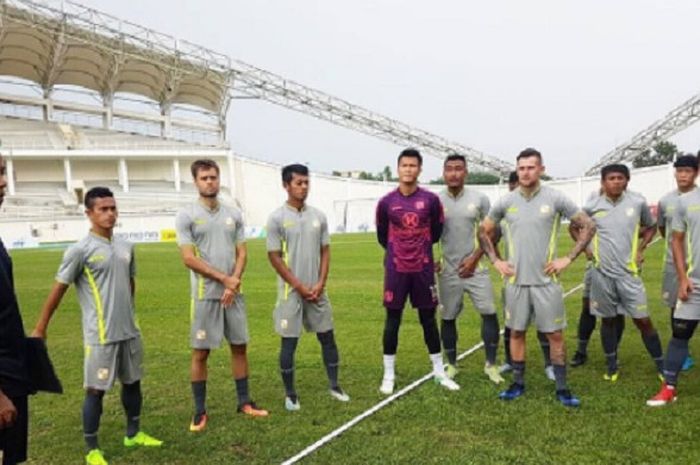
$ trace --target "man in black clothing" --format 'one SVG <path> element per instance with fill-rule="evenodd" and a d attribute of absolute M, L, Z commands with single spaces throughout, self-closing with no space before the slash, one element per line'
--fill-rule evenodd
<path fill-rule="evenodd" d="M 14 290 L 11 259 L 0 239 L 0 448 L 2 459 L 2 465 L 12 465 L 26 461 L 28 426 L 28 416 L 27 397 L 29 392 L 27 370 L 25 356 L 25 333 Z M 3 201 L 7 183 L 5 162 L 0 154 L 0 206 Z"/>

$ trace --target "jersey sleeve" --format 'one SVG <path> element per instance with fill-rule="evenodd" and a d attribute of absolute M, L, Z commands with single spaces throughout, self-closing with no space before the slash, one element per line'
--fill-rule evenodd
<path fill-rule="evenodd" d="M 442 204 L 437 196 L 433 196 L 431 211 L 431 224 L 430 226 L 432 243 L 437 243 L 439 240 L 442 234 L 444 222 L 444 212 Z"/>
<path fill-rule="evenodd" d="M 642 226 L 647 227 L 655 226 L 656 222 L 653 217 L 650 209 L 646 201 L 647 200 L 642 200 L 641 204 L 640 215 L 640 222 Z"/>
<path fill-rule="evenodd" d="M 377 239 L 380 244 L 386 249 L 388 244 L 388 234 L 389 224 L 388 213 L 386 197 L 378 202 L 375 215 L 376 229 Z"/>
<path fill-rule="evenodd" d="M 55 279 L 59 282 L 68 285 L 74 283 L 83 272 L 84 260 L 84 255 L 82 250 L 77 244 L 68 248 L 64 254 L 63 258 L 56 275 Z"/>
<path fill-rule="evenodd" d="M 268 252 L 277 251 L 281 251 L 283 238 L 282 225 L 280 220 L 277 215 L 273 213 L 268 219 L 266 227 L 267 231 L 266 246 Z"/>
<path fill-rule="evenodd" d="M 657 223 L 658 223 L 660 227 L 665 227 L 668 218 L 667 217 L 665 203 L 663 200 L 660 200 L 657 205 Z"/>
<path fill-rule="evenodd" d="M 672 222 L 671 226 L 673 231 L 680 232 L 686 232 L 687 227 L 685 219 L 686 213 L 686 207 L 681 200 L 677 205 L 677 206 L 673 213 Z"/>
<path fill-rule="evenodd" d="M 566 218 L 570 219 L 577 215 L 578 213 L 582 211 L 569 197 L 562 193 L 558 193 L 556 203 L 556 211 Z"/>
<path fill-rule="evenodd" d="M 129 269 L 130 277 L 133 278 L 136 276 L 136 267 L 135 252 L 135 248 L 133 244 L 131 244 L 130 249 L 131 247 Z"/>
<path fill-rule="evenodd" d="M 482 195 L 480 203 L 480 215 L 479 219 L 481 220 L 485 218 L 488 214 L 490 210 L 490 206 L 491 206 L 489 198 L 485 195 Z"/>
<path fill-rule="evenodd" d="M 505 215 L 505 197 L 500 197 L 490 208 L 486 217 L 491 220 L 494 224 L 498 226 Z"/>
<path fill-rule="evenodd" d="M 192 233 L 192 221 L 190 215 L 186 211 L 182 210 L 178 214 L 176 218 L 176 228 L 177 242 L 179 246 L 186 245 L 194 245 L 194 239 Z"/>
<path fill-rule="evenodd" d="M 330 238 L 327 218 L 325 214 L 320 211 L 320 231 L 321 235 L 320 240 L 322 247 L 330 245 Z"/>
<path fill-rule="evenodd" d="M 236 244 L 246 243 L 245 226 L 242 214 L 239 210 L 238 212 L 237 210 L 235 219 L 236 225 Z"/>

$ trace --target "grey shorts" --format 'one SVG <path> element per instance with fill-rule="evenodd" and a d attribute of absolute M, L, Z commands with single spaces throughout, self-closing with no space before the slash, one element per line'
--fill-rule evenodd
<path fill-rule="evenodd" d="M 693 291 L 689 296 L 688 300 L 684 302 L 680 301 L 677 301 L 675 310 L 674 317 L 679 319 L 699 321 L 700 319 L 700 283 L 696 280 L 692 280 L 693 287 Z"/>
<path fill-rule="evenodd" d="M 230 344 L 241 345 L 247 344 L 249 340 L 245 302 L 243 295 L 237 294 L 232 305 L 225 309 L 218 300 L 192 300 L 190 316 L 191 322 L 190 340 L 192 349 L 214 349 L 220 347 L 224 336 Z"/>
<path fill-rule="evenodd" d="M 559 283 L 553 282 L 548 284 L 539 286 L 521 286 L 508 283 L 505 288 L 505 310 L 506 326 L 512 330 L 521 331 L 526 330 L 530 322 L 534 318 L 537 330 L 544 333 L 549 333 L 566 328 L 566 317 L 563 298 L 563 290 Z"/>
<path fill-rule="evenodd" d="M 613 278 L 605 275 L 595 267 L 592 272 L 590 308 L 593 315 L 605 318 L 612 318 L 619 314 L 629 316 L 635 319 L 645 318 L 649 317 L 647 306 L 647 298 L 645 288 L 641 278 L 630 275 L 626 275 Z"/>
<path fill-rule="evenodd" d="M 332 330 L 333 326 L 332 310 L 330 302 L 325 292 L 321 296 L 317 302 L 308 302 L 301 298 L 296 291 L 290 291 L 286 299 L 280 298 L 273 312 L 275 330 L 281 337 L 300 337 L 302 332 L 302 325 L 308 332 L 323 333 Z"/>
<path fill-rule="evenodd" d="M 143 360 L 143 348 L 141 336 L 130 339 L 102 345 L 98 344 L 85 346 L 84 367 L 84 388 L 90 388 L 105 391 L 109 390 L 113 385 L 117 376 L 122 384 L 131 384 L 141 379 L 143 374 L 142 364 Z"/>
<path fill-rule="evenodd" d="M 665 268 L 662 277 L 662 299 L 665 305 L 670 308 L 674 308 L 678 299 L 678 282 L 677 273 L 673 270 Z"/>
<path fill-rule="evenodd" d="M 476 311 L 482 315 L 494 314 L 496 311 L 493 286 L 488 271 L 478 271 L 471 277 L 466 279 L 460 278 L 458 274 L 454 273 L 442 273 L 438 275 L 439 307 L 441 311 L 442 318 L 446 320 L 454 320 L 463 311 L 464 293 L 468 294 Z"/>

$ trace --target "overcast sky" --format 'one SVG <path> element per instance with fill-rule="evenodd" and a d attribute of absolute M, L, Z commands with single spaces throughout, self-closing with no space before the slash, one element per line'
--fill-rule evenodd
<path fill-rule="evenodd" d="M 560 177 L 578 175 L 613 148 L 700 91 L 700 61 L 698 57 L 700 4 L 698 0 L 481 1 L 359 0 L 348 1 L 314 0 L 183 1 L 179 0 L 81 0 L 85 4 L 114 15 L 206 47 L 507 160 L 512 160 L 519 150 L 530 145 L 541 149 L 549 174 Z M 378 171 L 386 164 L 393 166 L 399 147 L 259 101 L 235 100 L 229 115 L 229 138 L 235 152 L 275 162 L 307 161 L 314 170 L 355 169 Z M 696 151 L 700 146 L 700 128 L 692 128 L 673 140 L 683 149 Z M 426 167 L 426 178 L 439 173 L 439 160 L 430 160 Z"/>

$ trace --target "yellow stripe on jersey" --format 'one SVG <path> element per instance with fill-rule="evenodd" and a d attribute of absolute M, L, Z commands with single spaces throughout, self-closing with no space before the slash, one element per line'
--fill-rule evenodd
<path fill-rule="evenodd" d="M 287 242 L 283 239 L 281 244 L 282 248 L 283 260 L 286 266 L 290 266 L 288 264 L 289 260 L 288 257 Z M 284 297 L 285 301 L 288 297 L 289 293 L 289 285 L 290 284 L 285 281 L 284 286 L 285 286 L 284 291 Z"/>
<path fill-rule="evenodd" d="M 101 297 L 93 275 L 88 267 L 84 265 L 84 270 L 86 275 L 92 292 L 96 310 L 98 323 L 98 333 L 100 344 L 105 344 L 106 340 L 106 331 L 104 317 L 104 312 Z"/>
<path fill-rule="evenodd" d="M 554 217 L 553 222 L 552 229 L 550 233 L 550 239 L 548 249 L 547 263 L 552 261 L 555 255 L 558 235 L 558 230 L 560 222 L 559 220 L 560 216 L 558 212 Z M 559 281 L 555 273 L 552 278 L 555 282 Z"/>
<path fill-rule="evenodd" d="M 638 249 L 640 225 L 638 223 L 635 228 L 633 235 L 632 243 L 632 247 L 630 255 L 628 262 L 628 269 L 632 272 L 634 276 L 637 276 L 639 271 L 636 258 Z"/>
<path fill-rule="evenodd" d="M 694 269 L 694 265 L 692 251 L 693 250 L 692 245 L 692 240 L 689 226 L 686 221 L 687 246 L 686 259 L 688 266 L 687 276 L 691 276 L 690 275 Z"/>
<path fill-rule="evenodd" d="M 594 263 L 597 268 L 600 264 L 599 245 L 599 234 L 597 233 L 596 232 L 593 238 L 593 247 Z"/>
<path fill-rule="evenodd" d="M 197 274 L 197 279 L 198 283 L 197 288 L 197 298 L 200 300 L 204 299 L 204 297 L 205 285 L 203 276 L 199 274 Z M 194 246 L 194 250 L 196 258 L 201 258 L 201 254 L 199 250 L 196 246 Z"/>
<path fill-rule="evenodd" d="M 508 260 L 512 260 L 515 256 L 514 249 L 514 243 L 510 229 L 509 225 L 506 221 L 502 223 L 505 227 L 507 238 Z M 509 283 L 514 284 L 515 282 L 515 274 L 509 278 Z"/>
<path fill-rule="evenodd" d="M 476 251 L 480 246 L 479 238 L 478 237 L 479 221 L 475 221 L 474 224 L 474 251 Z M 477 269 L 484 269 L 484 267 L 480 260 L 477 265 Z"/>

